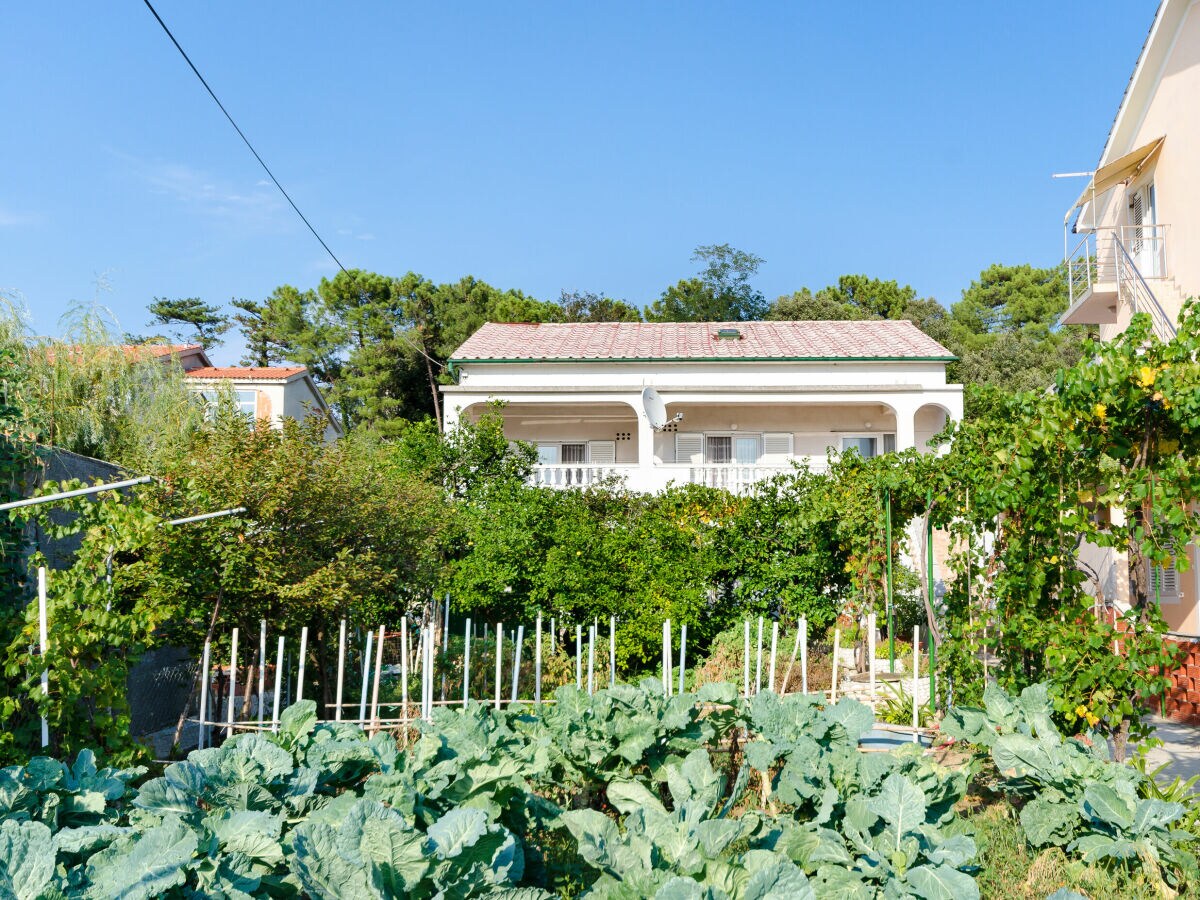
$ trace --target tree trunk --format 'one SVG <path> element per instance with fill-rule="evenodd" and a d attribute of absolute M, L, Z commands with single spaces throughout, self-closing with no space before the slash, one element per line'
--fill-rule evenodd
<path fill-rule="evenodd" d="M 429 358 L 427 354 L 423 353 L 423 357 L 431 391 L 431 395 L 436 419 L 440 425 L 442 420 L 439 395 L 437 387 L 436 377 Z"/>
<path fill-rule="evenodd" d="M 201 678 L 208 674 L 200 671 L 203 659 L 201 655 L 201 664 L 197 665 L 192 684 L 186 697 L 176 727 L 173 739 L 172 746 L 176 746 L 180 743 L 192 695 L 197 689 Z M 205 639 L 206 643 L 211 641 L 214 634 L 223 595 L 223 587 L 219 585 L 209 626 Z M 210 713 L 209 718 L 213 718 Z"/>

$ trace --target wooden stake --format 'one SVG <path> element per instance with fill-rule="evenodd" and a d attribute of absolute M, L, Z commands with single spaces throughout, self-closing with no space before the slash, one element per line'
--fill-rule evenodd
<path fill-rule="evenodd" d="M 682 695 L 685 691 L 686 655 L 687 623 L 685 622 L 680 625 L 681 640 L 679 660 L 678 687 L 678 693 Z"/>
<path fill-rule="evenodd" d="M 512 684 L 511 703 L 515 703 L 518 699 L 520 664 L 524 633 L 524 625 L 519 625 L 517 631 L 513 671 Z"/>
<path fill-rule="evenodd" d="M 872 701 L 875 701 L 876 689 L 875 658 L 877 634 L 876 631 L 876 616 L 875 612 L 870 612 L 867 618 L 868 644 L 868 658 L 869 688 Z"/>
<path fill-rule="evenodd" d="M 664 620 L 663 629 L 663 674 L 664 692 L 668 698 L 672 695 L 673 686 L 672 681 L 671 638 L 671 622 L 669 618 Z"/>
<path fill-rule="evenodd" d="M 469 702 L 470 676 L 471 621 L 472 620 L 468 617 L 465 624 L 464 641 L 464 666 L 463 689 L 463 705 L 465 709 Z"/>
<path fill-rule="evenodd" d="M 361 728 L 365 725 L 366 720 L 368 687 L 370 679 L 370 673 L 373 644 L 373 631 L 368 631 L 365 651 L 363 655 L 363 667 L 360 698 L 359 714 L 358 718 Z"/>
<path fill-rule="evenodd" d="M 840 629 L 835 625 L 831 674 L 830 703 L 836 702 L 838 675 L 838 661 L 840 642 Z"/>
<path fill-rule="evenodd" d="M 442 650 L 443 657 L 445 657 L 448 651 L 449 620 L 450 612 L 450 596 L 447 592 L 445 602 L 445 607 L 443 633 Z M 446 675 L 444 671 L 441 680 L 441 699 L 444 703 L 446 699 Z"/>
<path fill-rule="evenodd" d="M 339 638 L 339 646 L 336 691 L 335 721 L 341 721 L 343 712 L 344 672 L 346 644 L 346 637 L 347 623 L 345 618 L 340 621 Z"/>
<path fill-rule="evenodd" d="M 770 658 L 769 675 L 769 690 L 774 693 L 776 688 L 775 679 L 778 637 L 779 630 L 778 625 L 778 620 L 773 620 L 772 628 Z"/>
<path fill-rule="evenodd" d="M 296 702 L 300 702 L 303 698 L 304 688 L 304 679 L 307 650 L 308 632 L 308 626 L 303 626 L 301 634 L 298 662 L 298 671 L 296 697 Z"/>
<path fill-rule="evenodd" d="M 272 725 L 275 733 L 279 731 L 283 668 L 285 648 L 285 638 L 281 635 L 278 640 L 277 658 L 275 672 Z"/>
<path fill-rule="evenodd" d="M 379 696 L 383 652 L 385 635 L 384 626 L 380 624 L 376 649 L 375 671 L 373 680 L 371 720 L 372 724 L 372 735 L 377 731 Z M 302 635 L 302 642 L 307 638 L 307 628 Z M 301 664 L 301 672 L 303 669 L 303 664 Z"/>
<path fill-rule="evenodd" d="M 48 649 L 48 619 L 47 572 L 45 567 L 38 567 L 39 633 L 39 640 L 40 652 L 43 668 L 40 677 L 40 686 L 43 697 L 48 697 L 49 691 L 48 666 L 45 661 Z M 47 717 L 41 716 L 41 747 L 48 747 L 50 742 Z M 230 710 L 232 716 L 232 694 L 231 692 Z M 236 628 L 235 631 L 234 629 L 236 647 Z"/>
<path fill-rule="evenodd" d="M 210 641 L 206 640 L 203 647 L 200 691 L 199 728 L 197 740 L 197 749 L 203 749 L 206 743 L 207 731 L 208 693 L 210 678 Z"/>
<path fill-rule="evenodd" d="M 411 721 L 409 706 L 409 678 L 410 674 L 409 637 L 407 624 L 408 618 L 407 613 L 403 613 L 401 620 L 401 690 L 402 706 L 401 719 L 406 726 Z M 405 728 L 405 739 L 407 742 L 407 728 Z"/>
<path fill-rule="evenodd" d="M 594 694 L 595 645 L 596 631 L 596 626 L 594 623 L 589 629 L 588 652 L 588 692 L 589 696 Z"/>
<path fill-rule="evenodd" d="M 913 633 L 913 663 L 912 686 L 912 708 L 913 742 L 918 742 L 919 714 L 919 707 L 917 691 L 917 681 L 919 670 L 919 626 L 914 626 Z"/>
<path fill-rule="evenodd" d="M 503 637 L 502 623 L 497 623 L 496 629 L 495 666 L 495 690 L 494 709 L 499 710 L 501 706 L 502 649 Z"/>
<path fill-rule="evenodd" d="M 535 695 L 535 704 L 540 708 L 541 704 L 542 658 L 542 613 L 537 613 L 536 627 L 535 650 L 535 671 L 534 675 L 535 685 L 534 691 Z"/>
<path fill-rule="evenodd" d="M 749 621 L 747 618 L 744 622 L 744 645 L 743 666 L 744 696 L 747 700 L 750 695 L 750 626 Z"/>
<path fill-rule="evenodd" d="M 260 641 L 258 661 L 259 676 L 258 693 L 258 716 L 260 731 L 263 727 L 265 712 L 265 688 L 266 644 L 267 631 L 266 620 L 262 619 L 260 623 Z"/>
<path fill-rule="evenodd" d="M 755 689 L 755 695 L 761 692 L 762 682 L 763 656 L 763 618 L 761 615 L 758 620 Z"/>
<path fill-rule="evenodd" d="M 581 625 L 576 624 L 576 665 L 577 689 L 582 690 L 583 685 L 582 676 L 582 634 Z"/>
<path fill-rule="evenodd" d="M 781 688 L 781 692 L 786 694 L 788 685 L 790 681 L 790 676 L 797 658 L 800 643 L 801 631 L 798 624 L 796 636 L 792 653 L 785 674 Z"/>
<path fill-rule="evenodd" d="M 227 720 L 228 724 L 226 737 L 232 736 L 235 713 L 236 691 L 236 672 L 239 629 L 235 626 L 232 630 L 231 647 L 231 658 Z"/>
<path fill-rule="evenodd" d="M 610 670 L 610 688 L 615 686 L 615 616 L 610 616 Z"/>
<path fill-rule="evenodd" d="M 800 622 L 801 671 L 802 685 L 802 693 L 808 694 L 808 634 L 806 617 L 801 617 Z"/>

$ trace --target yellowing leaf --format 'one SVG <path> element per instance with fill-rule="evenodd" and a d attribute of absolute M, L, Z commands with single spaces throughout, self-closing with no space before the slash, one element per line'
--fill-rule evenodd
<path fill-rule="evenodd" d="M 1157 372 L 1154 368 L 1147 366 L 1141 366 L 1138 371 L 1138 385 L 1144 388 L 1148 388 L 1152 386 L 1156 380 Z"/>

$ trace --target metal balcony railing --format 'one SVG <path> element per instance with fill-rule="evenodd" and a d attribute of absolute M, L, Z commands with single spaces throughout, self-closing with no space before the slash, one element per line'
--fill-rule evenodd
<path fill-rule="evenodd" d="M 1176 334 L 1175 324 L 1162 308 L 1146 279 L 1167 278 L 1166 237 L 1167 225 L 1124 225 L 1099 228 L 1085 235 L 1065 261 L 1068 284 L 1070 306 L 1102 285 L 1115 287 L 1119 302 L 1128 305 L 1133 313 L 1146 312 L 1151 316 L 1155 333 L 1163 340 L 1168 340 Z"/>

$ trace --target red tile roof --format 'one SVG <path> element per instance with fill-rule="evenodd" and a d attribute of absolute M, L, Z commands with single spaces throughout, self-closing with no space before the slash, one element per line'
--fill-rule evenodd
<path fill-rule="evenodd" d="M 453 353 L 452 362 L 488 360 L 631 360 L 846 359 L 954 359 L 952 353 L 908 321 L 874 320 L 870 321 L 767 321 L 720 323 L 651 323 L 485 324 Z M 719 329 L 736 329 L 741 338 L 717 338 Z"/>
<path fill-rule="evenodd" d="M 121 348 L 127 353 L 148 352 L 154 356 L 165 356 L 184 353 L 190 351 L 202 349 L 202 345 L 198 344 L 179 345 L 157 344 L 143 344 L 139 345 L 125 345 Z"/>
<path fill-rule="evenodd" d="M 276 380 L 285 379 L 307 372 L 306 366 L 296 367 L 206 367 L 194 369 L 185 373 L 187 378 L 210 379 L 257 380 Z"/>

